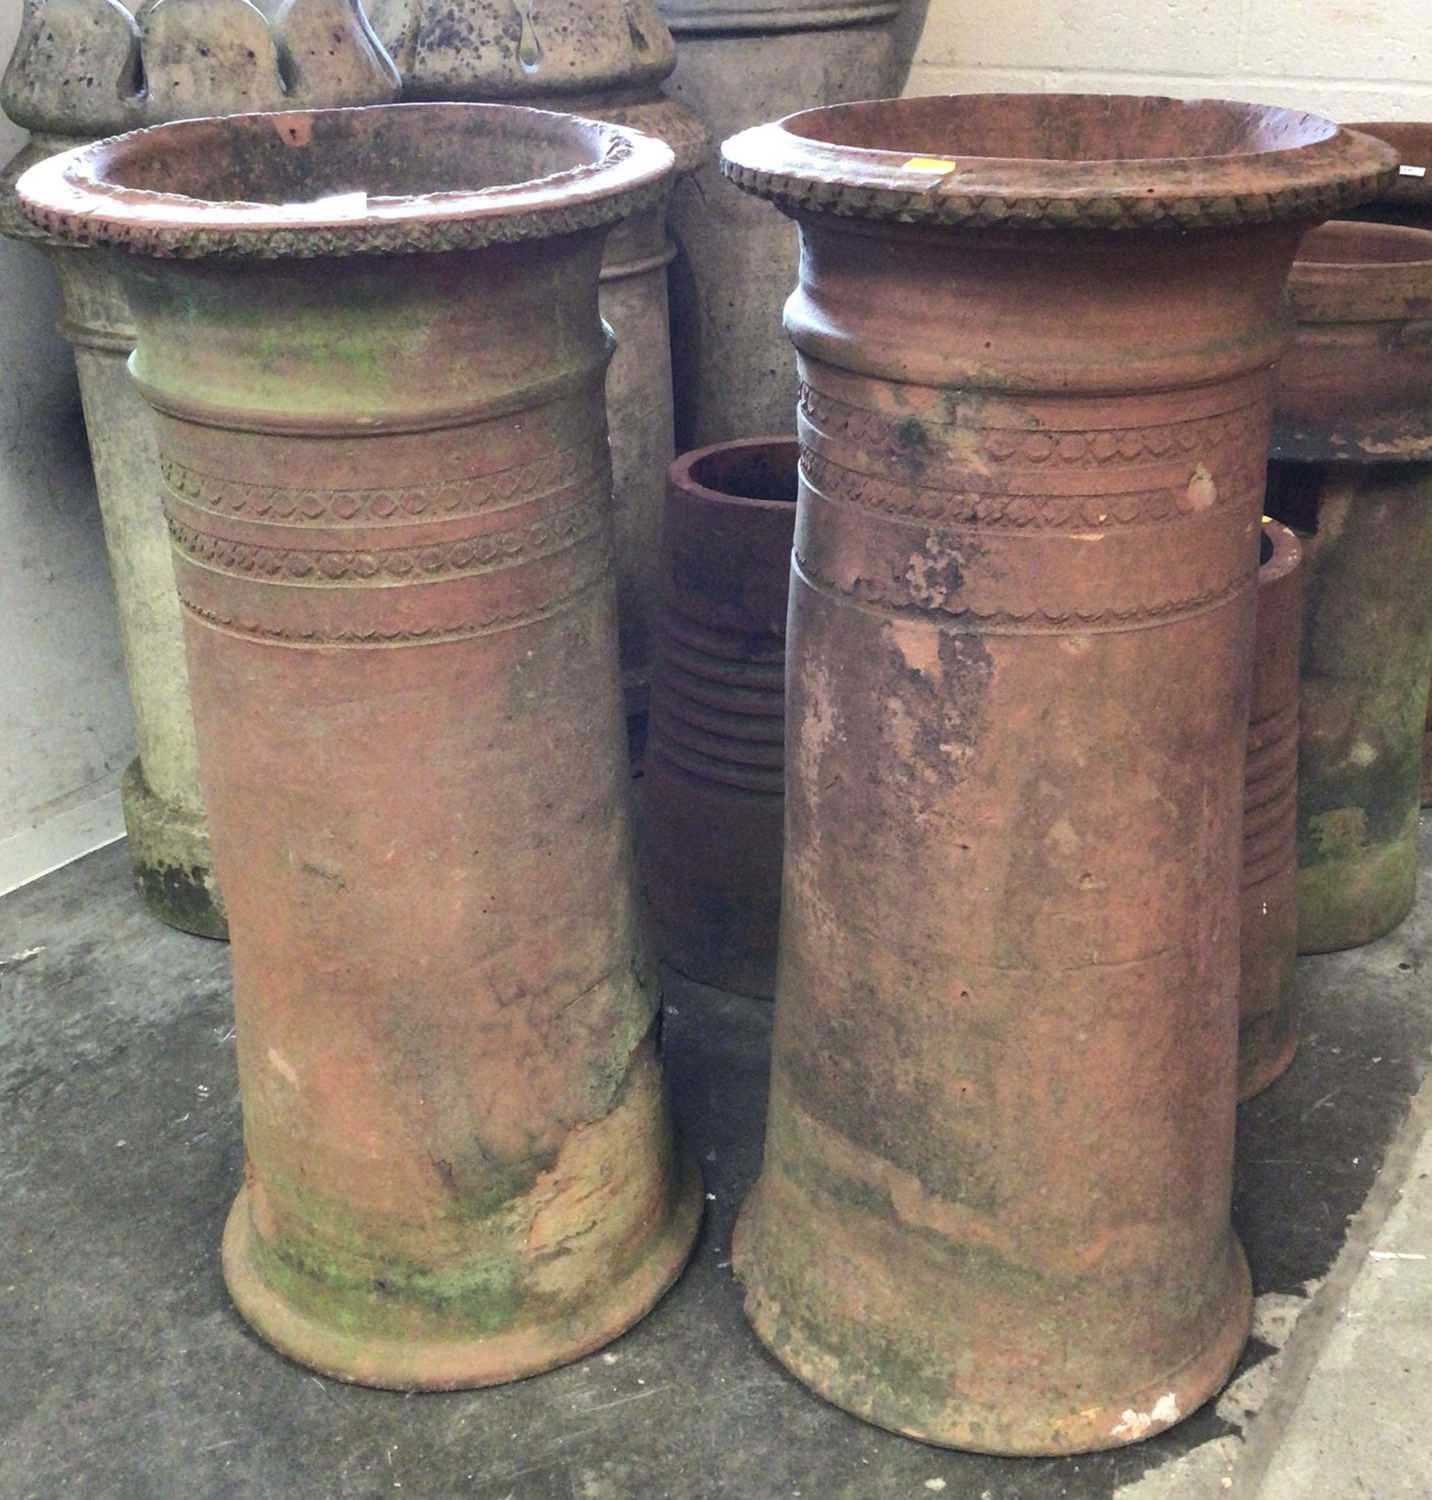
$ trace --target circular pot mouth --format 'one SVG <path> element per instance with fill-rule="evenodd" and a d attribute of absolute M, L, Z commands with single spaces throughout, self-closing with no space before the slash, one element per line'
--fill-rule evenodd
<path fill-rule="evenodd" d="M 60 239 L 116 245 L 142 255 L 284 257 L 450 250 L 571 232 L 617 221 L 658 198 L 675 159 L 667 146 L 639 133 L 581 118 L 514 106 L 417 103 L 195 119 L 151 127 L 65 153 L 28 170 L 16 184 L 22 209 L 31 220 Z"/>
<path fill-rule="evenodd" d="M 798 494 L 799 443 L 795 436 L 765 436 L 714 444 L 683 455 L 672 464 L 669 473 L 672 485 L 709 503 L 777 510 L 793 508 Z"/>
<path fill-rule="evenodd" d="M 1322 224 L 1304 235 L 1288 280 L 1289 297 L 1298 321 L 1305 323 L 1346 323 L 1432 319 L 1432 230 L 1371 222 L 1348 221 Z"/>
<path fill-rule="evenodd" d="M 1301 111 L 1231 101 L 1072 94 L 965 94 L 865 102 L 810 110 L 742 132 L 723 145 L 723 169 L 738 185 L 792 210 L 920 222 L 1054 229 L 1191 228 L 1277 221 L 1315 220 L 1378 195 L 1396 177 L 1397 155 L 1391 146 Z"/>
<path fill-rule="evenodd" d="M 1401 161 L 1397 175 L 1382 197 L 1385 202 L 1425 206 L 1432 211 L 1432 122 L 1389 122 L 1351 123 L 1345 128 L 1369 135 L 1390 144 L 1399 154 Z"/>
<path fill-rule="evenodd" d="M 1287 525 L 1264 516 L 1260 534 L 1260 561 L 1258 580 L 1260 588 L 1270 586 L 1298 567 L 1301 560 L 1301 546 L 1295 533 Z"/>

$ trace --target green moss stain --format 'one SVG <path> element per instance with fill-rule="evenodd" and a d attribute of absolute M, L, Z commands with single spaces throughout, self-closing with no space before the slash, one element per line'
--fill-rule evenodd
<path fill-rule="evenodd" d="M 346 1206 L 295 1181 L 270 1179 L 269 1188 L 282 1208 L 283 1233 L 270 1241 L 255 1233 L 250 1240 L 255 1271 L 266 1284 L 296 1310 L 332 1328 L 355 1334 L 396 1335 L 412 1328 L 414 1320 L 449 1326 L 453 1335 L 498 1333 L 523 1320 L 529 1303 L 522 1262 L 503 1245 L 521 1239 L 511 1225 L 493 1224 L 473 1235 L 474 1243 L 455 1259 L 450 1250 L 461 1234 L 445 1234 L 441 1225 L 434 1226 L 432 1262 L 424 1262 L 382 1240 L 358 1220 Z"/>
<path fill-rule="evenodd" d="M 184 931 L 218 939 L 228 939 L 227 918 L 214 890 L 212 872 L 196 866 L 186 867 L 164 864 L 135 862 L 135 876 L 138 889 L 147 907 L 165 923 Z"/>
<path fill-rule="evenodd" d="M 1432 465 L 1399 465 L 1310 471 L 1316 490 L 1316 530 L 1308 543 L 1298 801 L 1299 947 L 1306 952 L 1350 946 L 1386 932 L 1406 913 L 1413 892 L 1423 726 L 1432 656 L 1432 599 L 1425 582 L 1432 564 Z"/>
<path fill-rule="evenodd" d="M 841 1219 L 850 1213 L 868 1215 L 884 1225 L 898 1224 L 902 1235 L 919 1244 L 939 1265 L 939 1275 L 956 1277 L 964 1283 L 998 1289 L 1001 1294 L 1016 1300 L 1049 1295 L 1044 1277 L 1034 1269 L 1011 1261 L 989 1246 L 951 1239 L 939 1230 L 902 1216 L 885 1187 L 848 1175 L 821 1154 L 818 1142 L 808 1142 L 800 1126 L 782 1129 L 783 1112 L 773 1113 L 766 1154 L 784 1178 L 812 1202 L 835 1206 Z M 930 1193 L 934 1201 L 957 1204 L 959 1200 Z M 818 1238 L 811 1247 L 813 1253 L 820 1250 Z M 783 1247 L 779 1258 L 787 1259 Z"/>
<path fill-rule="evenodd" d="M 534 1262 L 525 1252 L 531 1209 L 526 1197 L 558 1158 L 554 1151 L 507 1164 L 493 1160 L 474 1137 L 464 1154 L 435 1160 L 431 1166 L 450 1192 L 446 1210 L 429 1220 L 388 1231 L 358 1218 L 344 1202 L 312 1190 L 303 1180 L 266 1171 L 263 1177 L 282 1230 L 273 1240 L 251 1236 L 254 1270 L 264 1283 L 295 1310 L 331 1328 L 359 1336 L 399 1336 L 425 1325 L 442 1337 L 490 1336 L 520 1326 L 559 1320 L 572 1310 L 553 1297 L 534 1292 L 527 1279 Z M 633 1082 L 633 1056 L 652 1028 L 648 1019 L 619 1067 L 615 1060 L 594 1086 L 605 1106 L 591 1118 L 603 1118 L 622 1104 Z M 624 1263 L 608 1268 L 614 1281 L 630 1274 L 650 1254 L 651 1241 L 644 1236 Z M 426 1259 L 414 1258 L 414 1247 L 432 1246 Z"/>
<path fill-rule="evenodd" d="M 443 312 L 441 306 L 426 304 L 409 288 L 406 294 L 381 286 L 382 266 L 353 266 L 325 281 L 310 263 L 228 264 L 217 272 L 202 264 L 166 269 L 159 278 L 130 277 L 148 314 L 139 320 L 150 336 L 142 339 L 131 364 L 138 378 L 163 390 L 179 377 L 186 383 L 185 395 L 211 405 L 258 413 L 276 410 L 294 418 L 310 413 L 381 414 L 392 409 L 398 373 L 420 367 Z M 170 350 L 183 351 L 176 363 Z"/>
<path fill-rule="evenodd" d="M 924 426 L 918 418 L 912 416 L 904 419 L 896 426 L 894 436 L 900 447 L 907 450 L 925 451 L 930 448 L 930 441 Z"/>
<path fill-rule="evenodd" d="M 500 1163 L 483 1151 L 480 1143 L 474 1140 L 469 1150 L 433 1160 L 433 1167 L 451 1194 L 453 1217 L 465 1224 L 477 1224 L 501 1213 L 532 1189 L 541 1173 L 550 1169 L 555 1160 L 556 1153 L 543 1153 L 512 1163 Z"/>
<path fill-rule="evenodd" d="M 747 1288 L 747 1311 L 756 1327 L 781 1358 L 841 1404 L 872 1413 L 909 1412 L 912 1408 L 939 1411 L 949 1398 L 949 1373 L 933 1344 L 927 1346 L 911 1328 L 896 1329 L 846 1317 L 831 1309 L 831 1277 L 840 1275 L 816 1226 L 784 1220 L 769 1239 L 759 1224 L 738 1271 Z"/>
<path fill-rule="evenodd" d="M 1355 753 L 1344 757 L 1340 764 L 1300 767 L 1298 857 L 1300 866 L 1339 862 L 1404 838 L 1420 802 L 1422 733 L 1421 721 L 1390 736 L 1386 724 L 1364 719 L 1367 735 L 1358 737 L 1367 759 L 1359 765 Z"/>
<path fill-rule="evenodd" d="M 1333 827 L 1343 833 L 1352 820 L 1346 818 L 1339 827 L 1337 814 L 1327 814 L 1315 832 L 1323 838 L 1324 859 L 1300 868 L 1297 879 L 1298 929 L 1299 951 L 1306 953 L 1336 950 L 1368 942 L 1393 929 L 1408 913 L 1415 897 L 1417 870 L 1417 813 L 1414 807 L 1403 835 L 1394 841 L 1373 846 L 1334 836 Z"/>
<path fill-rule="evenodd" d="M 370 1275 L 360 1276 L 336 1256 L 321 1254 L 315 1245 L 269 1244 L 255 1236 L 252 1242 L 255 1269 L 264 1282 L 291 1307 L 326 1326 L 354 1335 L 393 1336 L 412 1330 L 415 1312 L 423 1322 L 441 1326 L 454 1337 L 498 1334 L 530 1319 L 533 1313 L 518 1263 L 512 1256 L 488 1255 L 465 1258 L 459 1267 L 441 1271 L 390 1258 L 374 1265 Z"/>
<path fill-rule="evenodd" d="M 1418 651 L 1417 671 L 1379 680 L 1372 662 L 1363 682 L 1305 678 L 1305 727 L 1300 749 L 1297 834 L 1299 945 L 1305 953 L 1355 945 L 1389 930 L 1407 913 L 1415 889 L 1417 824 L 1421 793 L 1421 765 L 1428 653 Z M 1321 726 L 1342 725 L 1336 739 L 1318 733 Z"/>

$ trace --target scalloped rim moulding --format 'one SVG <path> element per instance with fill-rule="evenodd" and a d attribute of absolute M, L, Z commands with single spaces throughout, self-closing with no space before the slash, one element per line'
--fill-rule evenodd
<path fill-rule="evenodd" d="M 1096 160 L 993 156 L 959 149 L 958 126 L 938 119 L 949 107 L 993 113 L 1019 105 L 1022 94 L 917 97 L 812 110 L 741 132 L 722 144 L 723 170 L 738 186 L 787 210 L 918 224 L 1040 230 L 1189 229 L 1322 218 L 1380 194 L 1396 180 L 1397 155 L 1388 145 L 1310 114 L 1261 106 L 1146 96 L 1037 95 L 1042 116 L 1055 128 L 1062 110 L 1122 110 L 1147 116 L 1191 114 L 1215 106 L 1269 122 L 1269 130 L 1295 144 L 1204 157 L 1157 156 Z M 864 128 L 900 134 L 899 149 L 881 148 L 859 139 Z"/>
<path fill-rule="evenodd" d="M 662 143 L 585 120 L 579 126 L 604 135 L 601 160 L 538 179 L 470 191 L 441 191 L 392 198 L 345 191 L 307 203 L 280 204 L 202 199 L 127 185 L 123 174 L 133 169 L 162 171 L 166 151 L 192 155 L 222 141 L 232 129 L 269 130 L 287 146 L 308 145 L 313 132 L 354 112 L 334 109 L 183 121 L 144 129 L 71 151 L 30 168 L 16 184 L 23 213 L 39 228 L 60 238 L 163 258 L 230 257 L 277 258 L 364 254 L 404 254 L 469 249 L 617 222 L 660 198 L 675 157 Z M 519 106 L 414 103 L 368 107 L 375 111 L 424 112 L 438 130 L 451 111 L 501 109 L 551 121 L 568 118 Z"/>

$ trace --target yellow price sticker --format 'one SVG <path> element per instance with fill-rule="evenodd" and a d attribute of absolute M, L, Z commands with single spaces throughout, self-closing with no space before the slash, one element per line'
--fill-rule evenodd
<path fill-rule="evenodd" d="M 903 162 L 903 168 L 909 170 L 944 174 L 957 169 L 958 163 L 954 160 L 923 156 L 915 156 Z"/>

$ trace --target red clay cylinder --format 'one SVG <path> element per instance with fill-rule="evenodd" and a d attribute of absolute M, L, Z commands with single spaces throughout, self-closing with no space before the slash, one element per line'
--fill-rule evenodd
<path fill-rule="evenodd" d="M 1302 620 L 1301 552 L 1297 538 L 1289 528 L 1266 518 L 1262 525 L 1252 689 L 1244 787 L 1240 999 L 1239 1100 L 1251 1098 L 1277 1079 L 1291 1063 L 1297 1044 L 1294 977 L 1298 950 L 1296 836 L 1299 678 Z"/>
<path fill-rule="evenodd" d="M 719 444 L 682 456 L 670 469 L 660 577 L 663 610 L 643 794 L 643 870 L 659 953 L 677 970 L 706 984 L 768 999 L 774 992 L 782 859 L 785 630 L 799 452 L 795 437 L 763 437 Z"/>
<path fill-rule="evenodd" d="M 799 114 L 725 142 L 725 171 L 796 218 L 802 237 L 801 281 L 784 314 L 800 363 L 802 459 L 788 640 L 787 833 L 769 1120 L 763 1171 L 739 1221 L 734 1260 L 757 1333 L 788 1367 L 829 1400 L 885 1427 L 936 1443 L 1014 1455 L 1063 1453 L 1130 1443 L 1179 1421 L 1219 1388 L 1249 1330 L 1249 1273 L 1229 1222 L 1237 1066 L 1242 810 L 1259 532 L 1272 370 L 1286 343 L 1282 286 L 1306 225 L 1382 188 L 1396 161 L 1390 149 L 1311 116 L 1243 104 L 1130 97 L 974 95 L 855 104 Z"/>
<path fill-rule="evenodd" d="M 189 121 L 111 140 L 34 168 L 19 185 L 28 212 L 53 234 L 112 243 L 139 329 L 131 371 L 157 412 L 160 462 L 186 625 L 204 787 L 229 905 L 246 1165 L 224 1240 L 225 1277 L 240 1312 L 279 1350 L 334 1377 L 396 1388 L 447 1388 L 507 1381 L 582 1356 L 639 1319 L 680 1271 L 700 1219 L 700 1177 L 674 1148 L 657 1050 L 659 991 L 637 937 L 611 563 L 609 471 L 602 382 L 610 344 L 597 312 L 597 278 L 607 226 L 657 200 L 672 157 L 660 143 L 561 115 L 478 105 L 413 105 Z"/>

